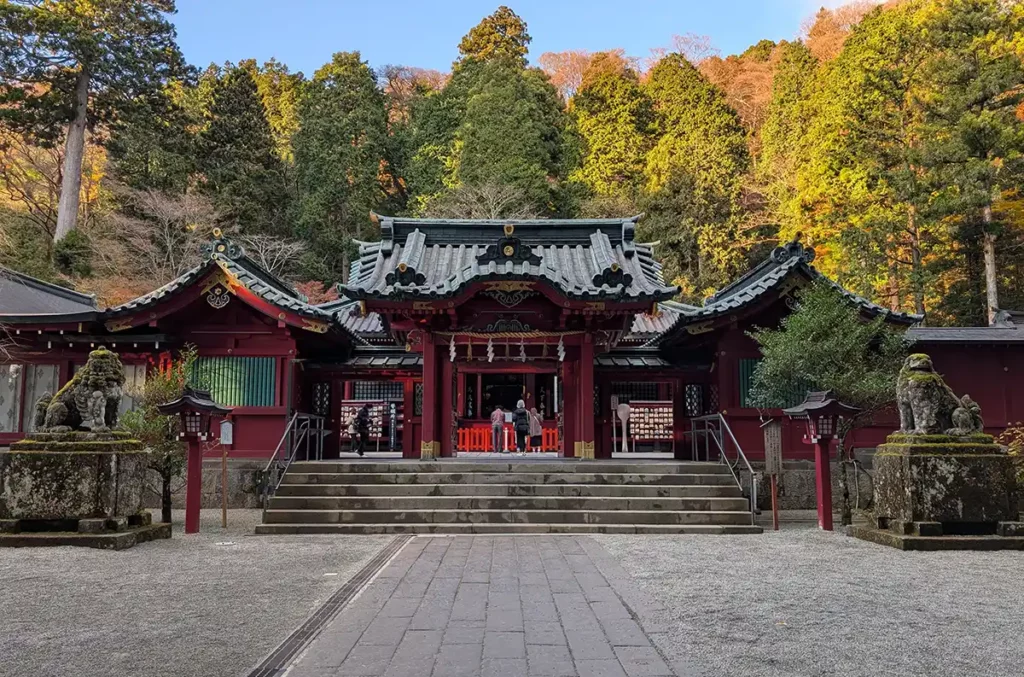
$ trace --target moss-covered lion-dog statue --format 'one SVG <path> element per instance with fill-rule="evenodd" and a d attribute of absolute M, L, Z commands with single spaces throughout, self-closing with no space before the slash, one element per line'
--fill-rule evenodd
<path fill-rule="evenodd" d="M 117 354 L 102 347 L 90 352 L 87 362 L 64 387 L 52 396 L 47 393 L 36 403 L 35 418 L 36 430 L 43 432 L 67 432 L 80 429 L 90 430 L 94 432 L 107 432 L 116 425 L 125 379 L 123 366 Z"/>
<path fill-rule="evenodd" d="M 966 394 L 960 399 L 935 371 L 931 359 L 927 354 L 918 353 L 907 356 L 897 378 L 897 400 L 901 425 L 900 432 L 906 434 L 920 434 L 964 436 L 983 432 L 983 422 L 979 405 Z"/>

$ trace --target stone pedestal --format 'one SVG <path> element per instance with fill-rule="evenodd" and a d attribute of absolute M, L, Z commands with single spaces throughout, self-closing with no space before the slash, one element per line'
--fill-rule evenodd
<path fill-rule="evenodd" d="M 988 435 L 978 434 L 965 437 L 892 434 L 874 456 L 875 512 L 879 527 L 900 533 L 935 536 L 947 534 L 994 534 L 999 522 L 1016 522 L 1018 518 L 1018 492 L 1012 458 Z"/>
<path fill-rule="evenodd" d="M 149 452 L 127 433 L 48 432 L 30 434 L 26 439 L 12 444 L 9 451 L 0 451 L 0 534 L 0 545 L 64 544 L 100 547 L 125 547 L 121 545 L 103 545 L 103 535 L 110 535 L 117 544 L 170 536 L 170 525 L 151 525 L 149 514 L 142 509 Z M 146 539 L 124 538 L 125 534 L 140 530 L 151 532 Z M 28 537 L 48 533 L 48 538 Z M 66 542 L 56 543 L 57 535 Z M 72 542 L 79 535 L 81 542 Z"/>
<path fill-rule="evenodd" d="M 1013 461 L 989 435 L 977 434 L 961 437 L 945 435 L 910 435 L 897 433 L 890 436 L 874 457 L 874 498 L 876 529 L 859 528 L 854 530 L 856 536 L 906 549 L 987 549 L 1024 547 L 1024 543 L 1014 543 L 1024 531 L 1018 521 L 1018 489 Z"/>

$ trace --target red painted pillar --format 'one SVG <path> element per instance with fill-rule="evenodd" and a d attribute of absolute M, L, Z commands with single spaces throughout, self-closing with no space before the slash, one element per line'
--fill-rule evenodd
<path fill-rule="evenodd" d="M 432 334 L 425 332 L 423 340 L 423 384 L 422 427 L 420 448 L 417 457 L 423 459 L 434 459 L 440 454 L 439 408 L 438 358 Z"/>
<path fill-rule="evenodd" d="M 466 408 L 466 375 L 462 370 L 458 370 L 456 374 L 457 383 L 456 394 L 457 399 L 456 408 L 457 416 L 461 417 L 465 416 Z"/>
<path fill-rule="evenodd" d="M 578 393 L 575 364 L 570 352 L 562 366 L 562 417 L 563 438 L 561 442 L 562 453 L 563 457 L 573 457 L 575 453 L 576 443 L 578 439 L 576 430 L 578 409 Z"/>
<path fill-rule="evenodd" d="M 594 346 L 591 340 L 591 336 L 587 333 L 580 348 L 579 367 L 579 411 L 578 426 L 579 452 L 577 456 L 591 459 L 595 458 L 595 428 L 594 405 Z"/>
<path fill-rule="evenodd" d="M 831 479 L 830 474 L 830 456 L 829 452 L 830 440 L 826 440 L 815 442 L 816 490 L 819 526 L 822 530 L 833 531 Z"/>
<path fill-rule="evenodd" d="M 197 439 L 188 439 L 186 497 L 185 534 L 199 533 L 201 499 L 202 463 L 202 455 L 201 442 Z"/>
<path fill-rule="evenodd" d="M 475 410 L 475 419 L 486 420 L 490 413 L 490 412 L 482 412 L 482 373 L 477 373 L 470 376 L 476 379 L 476 386 L 475 391 L 476 395 Z"/>
<path fill-rule="evenodd" d="M 674 458 L 682 460 L 687 452 L 686 437 L 686 416 L 685 385 L 682 378 L 677 378 L 672 381 L 671 386 L 673 409 L 673 448 Z"/>
<path fill-rule="evenodd" d="M 452 441 L 453 431 L 457 424 L 454 419 L 455 413 L 453 406 L 455 395 L 453 391 L 454 366 L 446 353 L 444 356 L 438 359 L 440 366 L 440 397 L 437 401 L 439 420 L 438 428 L 439 432 L 438 440 L 440 444 L 438 455 L 445 457 L 455 456 L 455 450 Z"/>

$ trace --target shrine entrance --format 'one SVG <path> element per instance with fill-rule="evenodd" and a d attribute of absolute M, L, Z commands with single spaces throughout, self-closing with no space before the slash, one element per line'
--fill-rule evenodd
<path fill-rule="evenodd" d="M 528 410 L 536 409 L 542 420 L 541 451 L 560 452 L 559 426 L 561 406 L 557 363 L 528 365 L 518 362 L 495 362 L 482 366 L 475 364 L 456 364 L 457 396 L 454 404 L 457 423 L 456 452 L 490 452 L 503 450 L 494 448 L 491 415 L 498 406 L 504 411 L 503 448 L 507 450 L 516 448 L 512 414 L 521 399 Z"/>

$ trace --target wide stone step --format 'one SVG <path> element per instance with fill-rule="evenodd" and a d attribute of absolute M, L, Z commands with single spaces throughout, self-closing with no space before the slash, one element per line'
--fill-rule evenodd
<path fill-rule="evenodd" d="M 360 523 L 326 524 L 295 523 L 291 524 L 261 524 L 256 527 L 256 534 L 333 534 L 337 535 L 366 534 L 530 534 L 567 533 L 652 534 L 693 534 L 716 535 L 762 534 L 762 527 L 748 524 L 680 524 L 670 525 L 638 524 L 530 523 L 440 523 L 401 523 L 379 524 Z"/>
<path fill-rule="evenodd" d="M 419 510 L 285 510 L 267 509 L 264 514 L 264 524 L 330 524 L 334 523 L 393 524 L 416 523 L 461 523 L 616 524 L 751 524 L 751 513 L 744 511 L 594 510 L 579 511 L 571 510 L 503 510 L 494 509 L 464 510 L 455 509 Z"/>
<path fill-rule="evenodd" d="M 534 461 L 524 457 L 520 461 L 492 460 L 461 461 L 457 460 L 429 461 L 295 461 L 289 468 L 296 473 L 352 473 L 356 474 L 379 473 L 509 473 L 599 473 L 622 474 L 628 473 L 651 474 L 729 474 L 728 468 L 717 462 L 657 461 L 628 461 L 561 460 L 557 459 Z"/>
<path fill-rule="evenodd" d="M 683 485 L 624 485 L 602 484 L 359 484 L 333 484 L 315 483 L 295 484 L 285 483 L 280 486 L 276 495 L 284 497 L 303 496 L 329 497 L 334 496 L 369 497 L 404 496 L 474 496 L 478 497 L 497 496 L 574 496 L 597 497 L 650 498 L 660 497 L 685 498 L 716 497 L 731 498 L 741 497 L 741 489 L 731 482 L 727 484 Z"/>
<path fill-rule="evenodd" d="M 658 510 L 681 511 L 739 511 L 747 509 L 748 501 L 743 498 L 682 498 L 656 497 L 652 498 L 544 496 L 504 497 L 457 496 L 453 497 L 418 496 L 410 497 L 290 497 L 274 496 L 268 506 L 273 510 L 344 510 L 348 511 L 371 510 L 414 511 L 449 510 L 586 510 L 591 511 L 624 510 L 647 511 Z"/>
<path fill-rule="evenodd" d="M 546 473 L 504 472 L 500 473 L 482 472 L 458 473 L 436 472 L 410 473 L 305 473 L 289 469 L 283 480 L 283 484 L 418 484 L 423 485 L 463 483 L 472 484 L 598 484 L 621 485 L 717 485 L 736 484 L 731 475 L 706 473 L 695 474 L 617 473 Z"/>

